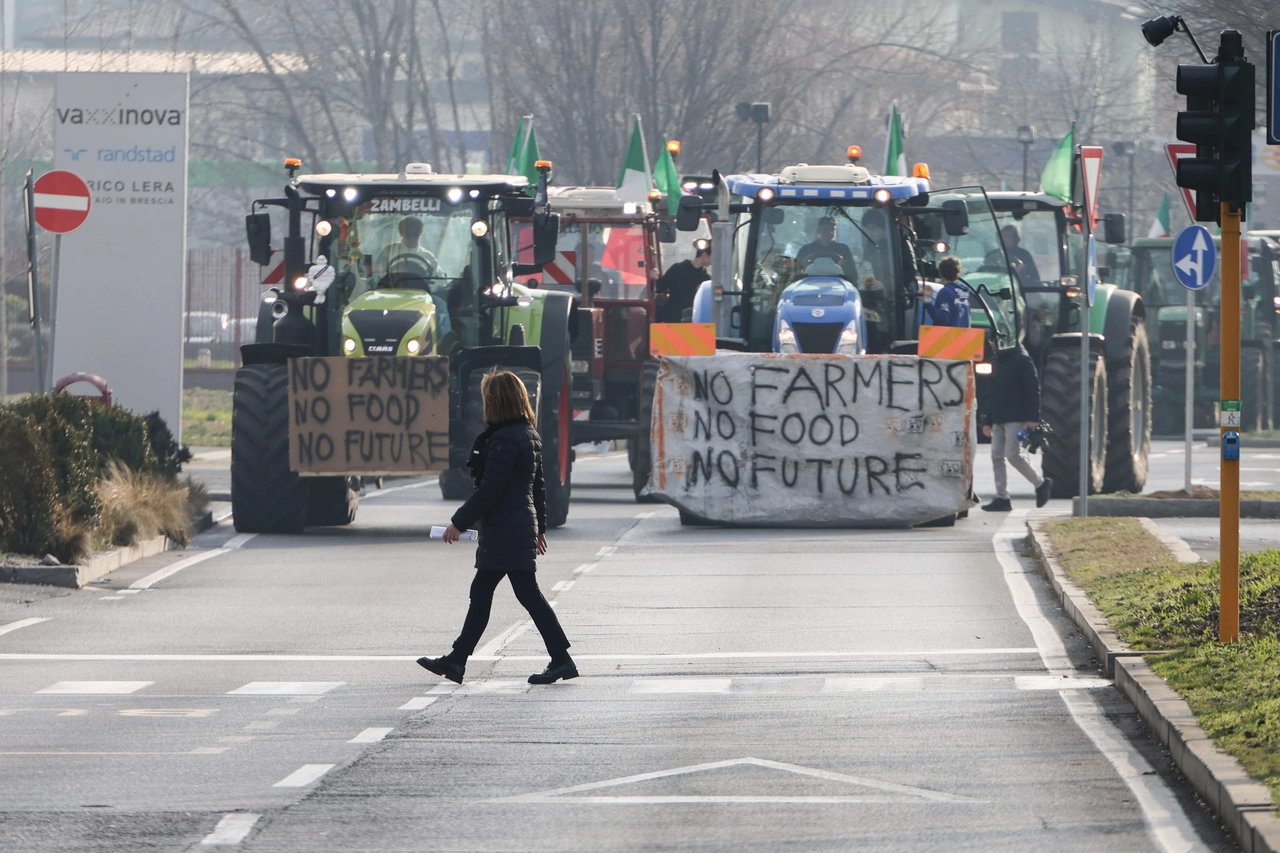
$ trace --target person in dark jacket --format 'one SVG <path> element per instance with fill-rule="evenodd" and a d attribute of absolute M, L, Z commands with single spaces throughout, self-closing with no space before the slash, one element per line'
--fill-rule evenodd
<path fill-rule="evenodd" d="M 924 285 L 918 295 L 921 304 L 922 316 L 922 324 L 967 328 L 971 326 L 970 308 L 967 289 L 958 280 L 962 272 L 962 265 L 960 259 L 954 256 L 948 256 L 941 259 L 938 264 L 938 273 L 945 285 L 935 294 L 930 285 Z"/>
<path fill-rule="evenodd" d="M 692 309 L 699 286 L 710 277 L 707 271 L 713 261 L 710 240 L 700 239 L 695 242 L 695 255 L 693 259 L 679 262 L 668 268 L 657 281 L 655 290 L 658 300 L 656 322 L 671 323 L 684 322 L 684 312 Z"/>
<path fill-rule="evenodd" d="M 1046 504 L 1052 489 L 1052 480 L 1041 476 L 1023 455 L 1018 433 L 1025 427 L 1034 428 L 1040 420 L 1040 391 L 1036 366 L 1020 343 L 1016 348 L 999 353 L 994 367 L 991 391 L 991 401 L 983 427 L 983 433 L 990 438 L 997 496 L 981 508 L 985 511 L 1010 511 L 1011 503 L 1007 488 L 1006 460 L 1035 486 L 1037 508 Z"/>
<path fill-rule="evenodd" d="M 443 538 L 446 543 L 455 543 L 463 530 L 475 527 L 479 532 L 475 576 L 470 589 L 470 605 L 464 624 L 451 652 L 441 658 L 418 658 L 419 665 L 458 684 L 463 680 L 466 661 L 476 647 L 488 623 L 494 591 L 503 577 L 508 578 L 519 602 L 527 610 L 542 637 L 552 661 L 543 672 L 529 676 L 529 684 L 546 684 L 579 676 L 569 652 L 569 642 L 555 614 L 538 587 L 535 576 L 536 557 L 546 553 L 546 501 L 541 454 L 541 439 L 533 425 L 535 417 L 522 381 L 510 370 L 486 375 L 481 385 L 487 429 L 477 438 L 469 463 L 477 489 L 453 516 Z"/>

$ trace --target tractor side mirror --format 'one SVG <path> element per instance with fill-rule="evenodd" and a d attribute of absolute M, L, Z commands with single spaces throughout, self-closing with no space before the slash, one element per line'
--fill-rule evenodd
<path fill-rule="evenodd" d="M 763 217 L 763 221 L 767 224 L 774 225 L 782 224 L 786 218 L 786 213 L 782 207 L 770 207 L 765 209 Z"/>
<path fill-rule="evenodd" d="M 544 213 L 535 215 L 532 222 L 533 238 L 533 263 L 539 267 L 553 261 L 556 256 L 556 251 L 560 228 L 560 218 L 558 213 Z"/>
<path fill-rule="evenodd" d="M 264 267 L 270 263 L 271 251 L 271 227 L 269 214 L 265 212 L 248 214 L 245 219 L 247 240 L 249 248 L 250 259 L 255 263 Z"/>
<path fill-rule="evenodd" d="M 1119 213 L 1106 213 L 1103 218 L 1104 229 L 1103 236 L 1104 242 L 1114 245 L 1123 244 L 1126 240 L 1126 221 L 1125 214 Z"/>
<path fill-rule="evenodd" d="M 657 232 L 659 243 L 676 243 L 678 230 L 675 223 L 669 219 L 660 219 L 658 222 Z"/>
<path fill-rule="evenodd" d="M 958 199 L 951 199 L 942 202 L 944 227 L 949 236 L 961 236 L 967 234 L 969 230 L 969 218 L 965 201 Z"/>
<path fill-rule="evenodd" d="M 679 231 L 689 232 L 698 230 L 699 225 L 702 215 L 702 200 L 699 196 L 686 194 L 679 198 L 675 224 Z"/>

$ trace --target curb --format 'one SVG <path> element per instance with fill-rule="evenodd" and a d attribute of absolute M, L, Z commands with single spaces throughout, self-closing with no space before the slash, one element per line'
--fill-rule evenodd
<path fill-rule="evenodd" d="M 1029 538 L 1041 569 L 1062 601 L 1064 611 L 1086 638 L 1109 678 L 1113 679 L 1117 688 L 1129 699 L 1195 791 L 1217 815 L 1245 853 L 1280 853 L 1280 819 L 1268 788 L 1250 778 L 1238 760 L 1213 745 L 1185 701 L 1149 668 L 1143 656 L 1151 652 L 1136 652 L 1118 639 L 1104 617 L 1059 565 L 1043 531 L 1044 520 L 1028 520 Z"/>
<path fill-rule="evenodd" d="M 170 549 L 173 543 L 165 536 L 161 535 L 137 544 L 97 553 L 83 565 L 37 566 L 0 566 L 0 582 L 51 585 L 70 588 L 80 588 L 116 570 L 136 561 L 159 554 Z M 230 516 L 230 510 L 225 510 L 215 517 L 211 510 L 192 522 L 192 535 L 204 532 Z"/>
<path fill-rule="evenodd" d="M 1148 518 L 1195 517 L 1219 517 L 1219 501 L 1212 499 L 1190 499 L 1176 498 L 1166 499 L 1144 498 L 1115 498 L 1096 496 L 1089 499 L 1089 515 L 1096 517 L 1144 517 Z M 1258 519 L 1280 519 L 1280 501 L 1264 500 L 1240 500 L 1240 517 Z M 1075 497 L 1072 504 L 1074 515 L 1079 513 L 1079 498 Z"/>

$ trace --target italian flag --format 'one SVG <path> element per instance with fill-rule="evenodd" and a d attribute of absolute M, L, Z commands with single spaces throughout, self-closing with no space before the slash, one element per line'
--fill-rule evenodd
<path fill-rule="evenodd" d="M 1043 170 L 1040 182 L 1041 192 L 1069 203 L 1072 201 L 1072 172 L 1074 160 L 1074 125 L 1058 145 Z"/>
<path fill-rule="evenodd" d="M 1170 208 L 1171 202 L 1170 195 L 1165 193 L 1155 218 L 1150 228 L 1147 237 L 1152 238 L 1166 238 L 1171 236 Z"/>
<path fill-rule="evenodd" d="M 534 166 L 540 157 L 533 122 L 533 115 L 522 117 L 510 151 L 506 175 L 524 176 L 530 184 L 525 190 L 527 194 L 534 195 L 541 176 Z"/>
<path fill-rule="evenodd" d="M 892 105 L 890 114 L 887 119 L 888 137 L 885 162 L 882 174 L 886 176 L 907 176 L 907 171 L 904 144 L 904 133 L 902 120 L 895 101 Z"/>
<path fill-rule="evenodd" d="M 637 114 L 630 143 L 617 186 L 619 198 L 624 201 L 644 202 L 648 200 L 648 192 L 653 186 L 653 180 L 649 170 L 640 120 Z"/>
<path fill-rule="evenodd" d="M 664 141 L 662 152 L 654 169 L 654 183 L 657 189 L 666 195 L 667 201 L 668 213 L 674 215 L 677 211 L 681 192 L 680 180 L 671 154 Z"/>

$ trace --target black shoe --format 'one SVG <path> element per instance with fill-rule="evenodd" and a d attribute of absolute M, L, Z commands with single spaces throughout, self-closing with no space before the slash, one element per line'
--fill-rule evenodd
<path fill-rule="evenodd" d="M 558 680 L 566 680 L 578 677 L 579 673 L 574 662 L 570 660 L 560 664 L 549 664 L 543 672 L 529 676 L 528 683 L 533 684 L 551 684 Z"/>
<path fill-rule="evenodd" d="M 1053 485 L 1053 480 L 1049 478 L 1044 478 L 1040 486 L 1035 489 L 1036 499 L 1036 505 L 1038 508 L 1044 506 L 1050 498 Z"/>
<path fill-rule="evenodd" d="M 418 664 L 429 671 L 455 683 L 462 684 L 466 666 L 450 661 L 445 657 L 432 659 L 424 656 L 417 659 Z"/>
<path fill-rule="evenodd" d="M 1012 509 L 1010 500 L 1008 498 L 996 497 L 989 503 L 981 507 L 982 510 L 990 512 L 1006 512 Z"/>

